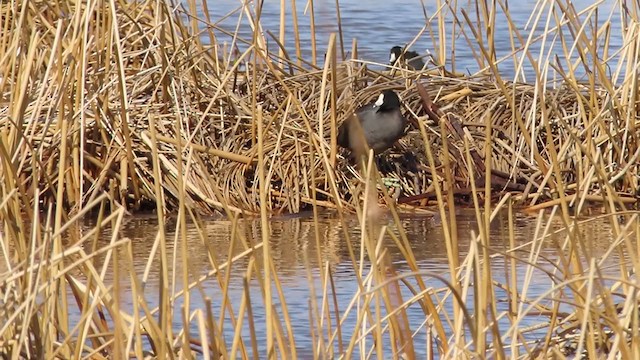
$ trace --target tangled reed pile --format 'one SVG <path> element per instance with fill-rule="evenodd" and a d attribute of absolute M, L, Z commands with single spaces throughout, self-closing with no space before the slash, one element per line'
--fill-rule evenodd
<path fill-rule="evenodd" d="M 283 59 L 266 50 L 259 23 L 254 23 L 257 36 L 245 43 L 247 50 L 229 53 L 210 36 L 211 46 L 202 40 L 220 30 L 214 24 L 201 34 L 195 24 L 161 2 L 94 2 L 79 12 L 74 1 L 2 3 L 3 27 L 0 69 L 3 100 L 0 109 L 2 176 L 14 171 L 20 195 L 33 198 L 36 187 L 45 203 L 63 200 L 75 210 L 107 191 L 113 201 L 135 209 L 155 203 L 160 193 L 168 210 L 182 197 L 202 214 L 224 209 L 255 214 L 259 208 L 258 159 L 262 159 L 270 196 L 268 207 L 273 212 L 299 212 L 315 202 L 327 208 L 355 205 L 356 172 L 333 142 L 335 129 L 355 108 L 375 98 L 384 89 L 397 89 L 405 103 L 405 115 L 423 123 L 423 130 L 410 128 L 407 137 L 376 161 L 383 176 L 400 180 L 399 202 L 424 206 L 436 180 L 463 200 L 471 185 L 483 186 L 489 179 L 493 194 L 515 192 L 524 205 L 544 204 L 559 195 L 581 194 L 581 199 L 596 200 L 608 195 L 621 203 L 635 203 L 638 192 L 638 93 L 628 88 L 615 88 L 594 80 L 589 87 L 568 80 L 553 90 L 536 85 L 506 83 L 489 70 L 473 76 L 454 76 L 438 65 L 419 73 L 397 69 L 378 72 L 359 59 L 336 61 L 335 38 L 330 41 L 325 69 Z M 435 105 L 428 116 L 430 100 Z M 485 176 L 490 166 L 492 177 Z"/>

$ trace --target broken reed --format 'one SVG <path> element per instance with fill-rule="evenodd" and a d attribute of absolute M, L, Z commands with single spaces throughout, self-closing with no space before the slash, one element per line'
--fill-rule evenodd
<path fill-rule="evenodd" d="M 294 60 L 281 48 L 278 57 L 266 48 L 258 10 L 246 4 L 238 9 L 254 28 L 253 39 L 241 39 L 236 31 L 231 45 L 219 44 L 215 33 L 224 32 L 209 19 L 202 29 L 195 1 L 176 13 L 163 3 L 98 1 L 79 7 L 64 1 L 40 8 L 35 2 L 2 3 L 3 30 L 0 36 L 2 89 L 9 99 L 2 113 L 0 152 L 2 161 L 1 216 L 3 221 L 1 351 L 15 357 L 137 356 L 186 357 L 199 352 L 214 358 L 253 357 L 266 353 L 295 359 L 298 347 L 270 251 L 268 213 L 313 207 L 316 222 L 320 208 L 337 208 L 359 289 L 348 308 L 338 308 L 332 270 L 320 252 L 321 233 L 315 232 L 321 285 L 310 298 L 310 326 L 315 357 L 376 353 L 380 357 L 403 353 L 415 359 L 413 345 L 428 339 L 429 351 L 449 358 L 560 353 L 569 340 L 592 357 L 603 349 L 626 356 L 638 353 L 636 288 L 630 275 L 638 270 L 638 217 L 623 209 L 637 191 L 637 100 L 636 8 L 619 7 L 625 26 L 621 51 L 608 55 L 610 19 L 601 27 L 592 26 L 597 6 L 578 14 L 568 2 L 538 3 L 531 20 L 538 23 L 549 14 L 553 20 L 538 38 L 522 36 L 514 25 L 513 57 L 494 59 L 494 14 L 507 8 L 503 2 L 476 3 L 476 20 L 455 5 L 441 3 L 424 30 L 434 40 L 437 64 L 447 64 L 447 44 L 458 46 L 445 30 L 445 19 L 451 15 L 485 71 L 466 78 L 437 67 L 421 74 L 376 72 L 357 59 L 337 61 L 337 37 L 332 37 L 323 69 L 301 58 L 299 39 Z M 363 187 L 349 180 L 357 176 L 338 155 L 334 140 L 336 126 L 355 108 L 388 87 L 398 90 L 420 126 L 377 164 L 385 176 L 399 178 L 407 195 L 433 194 L 443 224 L 450 271 L 457 279 L 451 282 L 418 266 L 396 210 L 372 166 Z M 488 229 L 497 211 L 507 211 L 511 219 L 518 204 L 550 207 L 564 222 L 548 293 L 533 299 L 526 293 L 541 257 L 540 247 L 550 234 L 550 221 L 540 215 L 535 238 L 520 252 L 515 249 L 513 224 L 509 229 L 513 252 L 494 253 Z M 568 215 L 596 198 L 601 202 L 616 239 L 606 253 L 626 254 L 612 286 L 600 272 L 599 261 L 577 234 L 581 223 Z M 159 226 L 144 274 L 135 273 L 131 239 L 119 237 L 127 207 L 137 207 L 147 201 L 157 209 Z M 584 84 L 577 81 L 576 66 L 564 68 L 557 62 L 538 62 L 529 51 L 532 45 L 551 43 L 561 24 L 576 40 L 560 36 L 566 56 L 578 51 L 579 64 L 593 69 Z M 227 262 L 220 263 L 197 214 L 221 209 L 232 223 Z M 461 193 L 470 197 L 479 224 L 478 234 L 463 258 L 459 252 L 454 196 Z M 364 217 L 357 195 L 377 181 L 400 236 Z M 209 253 L 210 270 L 195 282 L 187 267 L 176 268 L 178 258 L 188 264 L 186 223 L 193 223 Z M 498 64 L 508 60 L 531 65 L 540 72 L 532 85 L 504 81 Z M 261 213 L 262 238 L 247 238 L 237 227 L 241 213 Z M 191 291 L 204 292 L 204 280 L 214 278 L 218 284 L 217 299 L 205 299 L 206 309 L 190 308 Z M 526 343 L 525 318 L 539 315 L 548 335 L 537 344 Z M 253 306 L 258 299 L 271 304 L 265 317 L 266 341 L 258 331 Z M 361 239 L 350 239 L 344 209 L 355 209 L 360 219 Z M 387 258 L 390 244 L 399 248 L 410 271 L 399 273 Z M 161 264 L 158 294 L 144 292 L 152 262 Z M 421 309 L 426 321 L 420 329 L 408 329 L 406 321 L 408 307 Z M 228 290 L 236 275 L 245 278 L 239 309 Z M 177 210 L 175 238 L 167 239 L 163 214 Z M 98 219 L 92 229 L 77 231 L 80 219 L 92 212 Z M 544 75 L 554 69 L 564 84 L 551 90 Z M 508 292 L 508 312 L 495 306 L 500 288 Z M 416 281 L 412 298 L 404 299 L 398 289 L 409 285 L 403 279 Z M 506 274 L 495 274 L 491 263 L 503 258 Z M 354 312 L 357 325 L 351 333 L 342 325 Z M 603 75 L 611 62 L 618 86 Z M 526 266 L 526 282 L 518 284 L 519 266 Z M 249 292 L 252 278 L 259 282 L 260 293 Z M 125 299 L 134 305 L 130 314 L 120 307 Z M 222 303 L 220 313 L 213 312 L 213 301 Z M 105 235 L 110 239 L 108 246 L 97 246 Z M 497 320 L 508 318 L 509 327 L 502 327 Z M 177 298 L 185 298 L 184 307 L 175 306 Z"/>

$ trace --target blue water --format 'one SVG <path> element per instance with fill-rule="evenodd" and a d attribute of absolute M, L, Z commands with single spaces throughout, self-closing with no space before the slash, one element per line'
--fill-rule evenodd
<path fill-rule="evenodd" d="M 432 0 L 425 1 L 425 6 L 418 0 L 381 1 L 377 0 L 364 1 L 344 0 L 339 2 L 345 58 L 349 58 L 352 41 L 356 38 L 360 60 L 385 64 L 389 61 L 389 49 L 395 45 L 403 46 L 409 44 L 422 30 L 426 29 L 411 48 L 422 55 L 429 53 L 437 57 L 441 38 L 446 43 L 445 64 L 448 69 L 466 73 L 474 73 L 488 67 L 486 62 L 480 63 L 475 59 L 481 56 L 481 48 L 471 29 L 475 28 L 487 53 L 493 49 L 500 74 L 506 80 L 535 82 L 535 67 L 542 71 L 548 62 L 558 65 L 566 72 L 569 66 L 563 48 L 563 39 L 573 61 L 578 58 L 577 50 L 570 50 L 574 43 L 574 38 L 563 16 L 562 7 L 550 1 L 541 6 L 530 0 L 506 2 L 505 9 L 497 5 L 495 10 L 496 26 L 493 47 L 479 19 L 475 2 L 457 1 L 457 11 L 453 13 L 456 2 L 449 2 L 443 9 L 446 36 L 442 37 L 438 34 L 437 3 Z M 598 3 L 597 17 L 587 11 L 578 17 L 582 19 L 591 19 L 585 29 L 585 37 L 594 39 L 593 33 L 606 23 L 610 23 L 608 58 L 622 46 L 623 23 L 620 16 L 609 18 L 611 13 L 620 14 L 618 1 L 606 0 Z M 316 33 L 317 62 L 321 67 L 331 32 L 338 34 L 338 20 L 335 1 L 315 0 L 314 6 Z M 244 14 L 239 20 L 239 1 L 209 1 L 210 16 L 219 28 L 233 33 L 239 23 L 239 35 L 251 42 L 253 32 Z M 280 1 L 266 0 L 262 6 L 261 24 L 270 49 L 276 52 L 278 48 L 276 42 L 268 35 L 267 31 L 278 37 L 280 26 Z M 311 62 L 310 11 L 304 12 L 306 2 L 296 2 L 302 58 Z M 295 44 L 291 5 L 291 1 L 286 1 L 286 28 L 285 49 L 295 61 Z M 616 57 L 607 61 L 606 76 L 610 78 L 617 67 L 625 64 Z M 522 56 L 522 45 L 530 35 L 534 39 L 528 51 L 534 62 L 525 56 L 522 64 L 517 63 Z M 572 1 L 577 13 L 590 10 L 594 3 L 586 0 Z M 540 75 L 554 85 L 561 78 L 553 68 L 549 67 L 549 73 Z M 582 76 L 593 69 L 591 55 L 587 55 L 587 67 L 578 66 L 575 73 Z M 232 38 L 219 31 L 213 30 L 218 43 L 230 45 Z M 595 47 L 602 62 L 605 37 L 602 33 L 597 39 Z M 544 33 L 547 26 L 552 29 L 545 41 L 536 38 Z M 247 48 L 246 44 L 235 42 L 241 51 Z M 230 13 L 234 14 L 223 21 L 214 21 Z M 516 28 L 510 28 L 506 13 L 511 19 Z M 563 23 L 559 29 L 553 29 L 558 22 Z M 462 16 L 465 11 L 471 24 Z M 341 59 L 341 51 L 338 43 L 338 54 Z M 204 41 L 208 42 L 208 36 L 203 36 Z M 516 60 L 509 55 L 516 53 Z"/>
<path fill-rule="evenodd" d="M 350 219 L 344 224 L 334 217 L 328 216 L 319 220 L 321 266 L 318 265 L 314 221 L 308 217 L 275 219 L 270 222 L 270 233 L 272 256 L 285 299 L 298 353 L 303 358 L 309 358 L 313 355 L 310 321 L 310 302 L 313 297 L 312 286 L 318 306 L 322 304 L 321 274 L 328 264 L 334 281 L 339 312 L 342 317 L 359 288 L 343 234 L 343 226 L 347 227 L 357 258 L 360 253 L 359 239 L 360 231 L 356 219 Z M 443 289 L 450 278 L 442 225 L 438 217 L 409 216 L 403 218 L 402 223 L 420 271 L 419 276 L 429 288 Z M 207 220 L 200 225 L 208 234 L 203 244 L 195 227 L 191 224 L 187 230 L 188 259 L 184 262 L 180 254 L 180 246 L 173 243 L 175 223 L 167 226 L 168 252 L 170 260 L 174 251 L 178 251 L 176 268 L 177 290 L 182 289 L 182 271 L 188 270 L 192 282 L 211 269 L 209 254 L 220 264 L 226 260 L 230 243 L 231 222 L 222 220 Z M 532 300 L 544 294 L 541 304 L 550 304 L 551 293 L 544 295 L 553 285 L 553 281 L 544 271 L 553 272 L 558 261 L 556 244 L 564 241 L 567 232 L 560 232 L 543 240 L 539 257 L 535 260 L 540 269 L 535 269 L 527 286 L 526 298 Z M 121 230 L 121 235 L 132 239 L 135 271 L 141 278 L 158 224 L 153 220 L 143 220 L 133 218 Z M 534 239 L 536 217 L 517 215 L 514 221 L 515 243 L 523 248 L 511 253 L 519 259 L 517 266 L 518 292 L 524 289 L 526 273 L 529 269 L 525 263 L 532 251 L 530 241 Z M 502 214 L 490 225 L 491 253 L 495 255 L 491 263 L 493 280 L 506 285 L 509 280 L 503 257 L 497 255 L 509 250 L 507 214 Z M 612 239 L 610 223 L 605 219 L 594 219 L 580 226 L 580 233 L 593 254 L 599 258 L 610 245 Z M 217 320 L 221 316 L 222 290 L 216 278 L 210 278 L 191 291 L 190 311 L 205 309 L 204 297 L 212 299 L 212 311 Z M 265 311 L 261 289 L 254 275 L 249 285 L 260 356 L 264 357 L 266 344 Z M 414 303 L 407 310 L 411 331 L 418 331 L 414 343 L 419 359 L 427 354 L 425 320 L 424 313 L 418 303 Z M 471 247 L 472 234 L 478 231 L 474 212 L 462 211 L 457 216 L 459 235 L 459 249 L 462 260 Z M 228 296 L 236 316 L 243 296 L 243 276 L 247 271 L 248 260 L 244 259 L 232 266 Z M 145 297 L 150 307 L 158 306 L 159 265 L 156 257 L 144 289 Z M 243 220 L 239 225 L 248 240 L 255 243 L 260 241 L 260 220 Z M 398 274 L 408 273 L 409 269 L 400 253 L 387 236 L 385 243 Z M 355 330 L 356 311 L 352 310 L 342 325 L 342 341 L 346 346 Z M 121 306 L 126 311 L 131 311 L 133 307 L 128 275 L 123 272 Z M 547 322 L 549 317 L 541 316 L 534 310 L 518 325 L 523 328 Z M 604 274 L 615 274 L 620 260 L 615 253 L 604 259 Z M 496 307 L 501 314 L 508 309 L 508 294 L 496 287 Z M 222 331 L 230 349 L 234 331 L 227 311 Z M 470 315 L 474 315 L 474 283 L 470 289 L 464 305 Z M 245 317 L 242 329 L 243 339 L 251 354 L 249 325 Z M 453 298 L 444 299 L 441 317 L 445 312 L 452 320 Z M 528 341 L 543 338 L 547 328 L 523 335 Z M 282 319 L 282 305 L 277 298 L 275 286 L 272 286 L 274 305 Z M 509 320 L 504 316 L 498 323 L 503 334 L 510 326 Z M 176 331 L 183 328 L 182 318 L 177 312 L 173 318 Z M 335 312 L 330 291 L 331 328 L 335 331 Z M 196 322 L 191 321 L 190 328 L 193 337 L 201 338 Z M 406 301 L 412 296 L 407 286 L 401 285 L 402 298 Z M 185 299 L 179 297 L 174 305 L 175 311 L 180 311 Z M 560 218 L 552 221 L 554 230 L 562 228 Z M 385 337 L 386 357 L 390 358 L 389 338 Z M 365 256 L 363 275 L 369 273 L 369 262 Z M 441 290 L 437 296 L 430 296 L 434 302 L 444 298 Z M 417 289 L 415 277 L 409 277 L 407 282 Z M 255 261 L 261 263 L 262 253 L 259 249 Z M 561 306 L 561 311 L 571 311 L 571 306 Z M 240 252 L 243 247 L 235 245 L 234 253 Z M 128 270 L 125 261 L 121 261 L 122 270 Z M 386 223 L 393 229 L 393 221 Z M 338 351 L 337 340 L 333 350 Z M 447 327 L 447 337 L 452 333 Z"/>

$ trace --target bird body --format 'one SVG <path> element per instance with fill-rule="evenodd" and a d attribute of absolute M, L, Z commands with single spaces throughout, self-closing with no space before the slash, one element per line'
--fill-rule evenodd
<path fill-rule="evenodd" d="M 373 149 L 375 155 L 383 152 L 389 148 L 404 135 L 405 126 L 407 122 L 400 110 L 400 100 L 397 94 L 391 90 L 386 90 L 375 101 L 360 108 L 340 126 L 338 133 L 338 145 L 351 150 L 356 155 L 366 155 L 367 148 Z"/>
<path fill-rule="evenodd" d="M 408 66 L 416 70 L 420 70 L 424 68 L 424 61 L 420 57 L 419 53 L 412 51 L 406 51 L 405 50 L 403 54 L 403 49 L 399 46 L 394 46 L 390 51 L 390 65 L 394 65 L 398 60 L 402 61 L 406 60 Z"/>

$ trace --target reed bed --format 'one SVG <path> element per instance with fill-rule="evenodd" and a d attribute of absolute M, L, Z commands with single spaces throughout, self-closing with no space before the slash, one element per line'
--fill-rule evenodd
<path fill-rule="evenodd" d="M 204 46 L 202 37 L 219 30 L 214 26 L 198 31 L 199 22 L 184 19 L 183 12 L 152 2 L 115 3 L 106 2 L 79 9 L 70 1 L 51 6 L 3 4 L 5 18 L 3 86 L 6 102 L 0 109 L 5 137 L 5 151 L 17 170 L 21 193 L 37 185 L 45 202 L 54 201 L 58 181 L 62 182 L 65 204 L 76 211 L 105 191 L 126 208 L 155 207 L 156 198 L 151 160 L 154 149 L 159 152 L 162 193 L 168 210 L 175 209 L 179 198 L 178 177 L 184 177 L 184 195 L 192 208 L 204 214 L 222 210 L 223 204 L 240 213 L 259 214 L 256 157 L 261 152 L 268 170 L 268 211 L 293 213 L 310 208 L 315 190 L 326 208 L 357 205 L 352 199 L 355 172 L 336 145 L 332 132 L 355 108 L 375 98 L 381 89 L 397 89 L 405 101 L 407 116 L 426 124 L 426 135 L 414 127 L 399 145 L 379 160 L 379 169 L 402 185 L 398 195 L 411 204 L 414 196 L 434 196 L 434 181 L 445 181 L 439 170 L 444 158 L 450 158 L 454 191 L 468 194 L 471 183 L 483 177 L 487 169 L 481 164 L 488 158 L 497 180 L 492 191 L 497 198 L 505 191 L 519 192 L 522 205 L 535 205 L 557 198 L 557 182 L 567 183 L 563 190 L 568 196 L 584 192 L 596 198 L 608 187 L 629 202 L 633 202 L 638 191 L 637 162 L 637 91 L 633 89 L 635 71 L 630 69 L 622 87 L 616 88 L 596 73 L 583 85 L 570 75 L 552 89 L 543 80 L 531 85 L 507 82 L 487 70 L 475 75 L 455 77 L 441 66 L 420 73 L 377 71 L 356 58 L 338 62 L 335 36 L 324 68 L 303 67 L 264 48 L 265 38 L 237 39 L 247 50 L 228 51 L 213 38 Z M 431 101 L 441 110 L 429 117 L 416 84 L 422 85 Z M 263 148 L 257 147 L 256 118 L 263 117 Z M 465 164 L 463 139 L 470 141 L 474 164 Z M 431 144 L 436 168 L 430 168 L 423 144 Z M 316 179 L 316 189 L 310 189 L 312 177 Z M 549 164 L 558 164 L 557 173 Z M 595 170 L 604 165 L 604 174 Z"/>
<path fill-rule="evenodd" d="M 242 3 L 238 9 L 254 29 L 252 39 L 243 39 L 235 32 L 230 46 L 215 38 L 226 31 L 207 15 L 207 3 L 99 2 L 6 2 L 1 3 L 0 62 L 0 167 L 1 171 L 0 352 L 7 358 L 328 358 L 422 358 L 417 346 L 425 343 L 427 358 L 541 358 L 581 355 L 590 358 L 632 358 L 640 352 L 636 274 L 640 222 L 632 209 L 638 200 L 638 30 L 637 4 L 618 3 L 603 25 L 598 22 L 598 3 L 579 13 L 570 2 L 538 2 L 531 20 L 544 28 L 542 35 L 521 34 L 514 23 L 510 57 L 495 58 L 495 13 L 509 14 L 506 2 L 474 2 L 475 15 L 458 3 L 441 3 L 423 29 L 435 42 L 429 69 L 417 72 L 397 69 L 376 70 L 376 65 L 359 58 L 355 42 L 347 59 L 342 32 L 330 36 L 326 50 L 317 47 L 311 0 L 312 60 L 301 59 L 298 25 L 295 50 L 267 48 L 267 43 L 284 43 L 284 30 L 276 36 L 261 29 L 261 4 Z M 313 210 L 316 273 L 308 259 L 310 347 L 300 349 L 273 258 L 269 218 L 273 213 Z M 336 128 L 355 108 L 375 98 L 382 89 L 397 89 L 404 101 L 406 114 L 418 123 L 395 148 L 356 171 L 336 144 Z M 449 276 L 418 266 L 398 212 L 426 208 L 437 213 L 443 224 Z M 343 222 L 342 235 L 358 288 L 346 308 L 338 306 L 333 267 L 323 256 L 318 222 L 323 209 L 330 209 Z M 155 209 L 158 225 L 143 273 L 135 272 L 134 242 L 120 234 L 129 211 Z M 515 221 L 509 221 L 510 249 L 500 251 L 491 244 L 490 226 L 500 211 L 513 219 L 517 208 L 525 206 L 538 217 L 533 238 L 525 245 L 515 245 Z M 578 232 L 585 221 L 576 217 L 595 202 L 611 225 L 613 242 L 603 253 L 593 252 Z M 227 254 L 209 245 L 201 214 L 222 213 L 231 224 Z M 466 250 L 460 247 L 455 213 L 462 202 L 475 211 L 478 227 Z M 195 227 L 210 266 L 204 274 L 190 274 L 189 264 L 188 226 Z M 457 46 L 473 47 L 480 72 L 460 75 L 448 54 Z M 256 236 L 245 235 L 237 223 L 245 215 L 258 215 L 261 222 Z M 621 49 L 609 49 L 612 19 L 617 16 L 623 25 Z M 549 283 L 549 292 L 533 298 L 527 291 L 541 270 Z M 537 59 L 530 48 L 548 41 L 560 43 L 566 62 L 545 47 Z M 345 217 L 355 211 L 361 229 L 359 240 L 350 235 Z M 499 66 L 512 60 L 518 70 L 512 82 L 504 79 Z M 443 25 L 452 18 L 465 44 L 456 43 Z M 379 201 L 387 204 L 389 224 L 370 211 Z M 531 339 L 532 329 L 521 326 L 535 316 L 544 335 Z M 539 249 L 551 240 L 558 253 L 547 261 Z M 421 326 L 411 329 L 408 313 L 418 311 L 425 319 Z M 391 247 L 401 252 L 406 271 L 390 260 Z M 616 268 L 603 275 L 603 262 L 617 254 Z M 525 83 L 524 64 L 534 69 L 536 79 Z M 203 295 L 205 307 L 192 307 L 195 294 Z M 241 281 L 241 294 L 231 295 L 232 281 Z M 553 230 L 545 209 L 562 224 Z M 395 178 L 398 185 L 391 190 L 382 178 Z M 81 222 L 90 215 L 96 221 L 87 229 Z M 317 55 L 325 50 L 327 61 L 318 66 Z M 159 266 L 158 278 L 149 278 L 152 265 Z M 503 263 L 504 273 L 495 271 L 494 263 Z M 265 312 L 255 315 L 260 302 Z M 165 215 L 176 214 L 171 224 Z"/>

